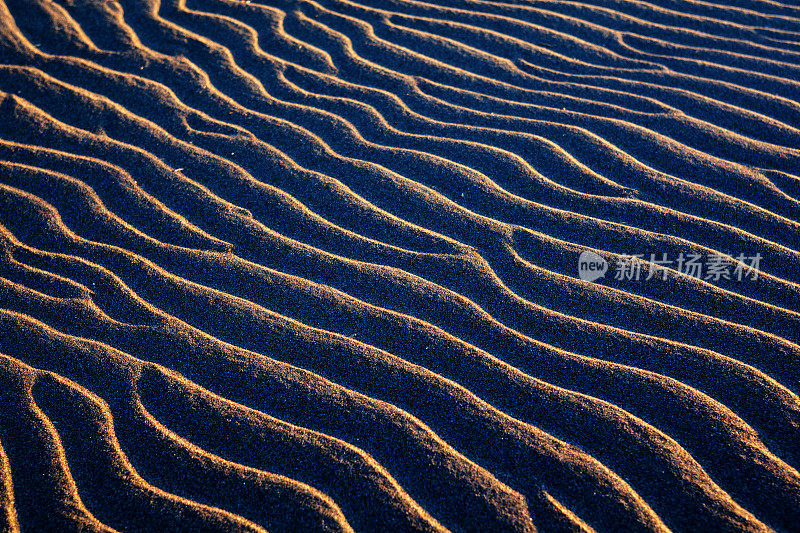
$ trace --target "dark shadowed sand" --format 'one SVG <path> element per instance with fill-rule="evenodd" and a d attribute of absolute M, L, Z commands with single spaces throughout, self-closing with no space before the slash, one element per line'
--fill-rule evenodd
<path fill-rule="evenodd" d="M 0 531 L 678 531 L 800 531 L 800 8 L 793 1 L 751 0 L 0 0 Z M 691 256 L 706 270 L 694 275 L 683 268 Z"/>

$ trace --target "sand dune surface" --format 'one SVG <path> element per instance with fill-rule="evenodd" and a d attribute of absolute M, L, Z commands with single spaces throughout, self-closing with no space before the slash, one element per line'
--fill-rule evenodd
<path fill-rule="evenodd" d="M 0 531 L 800 531 L 800 8 L 785 0 L 0 0 Z"/>

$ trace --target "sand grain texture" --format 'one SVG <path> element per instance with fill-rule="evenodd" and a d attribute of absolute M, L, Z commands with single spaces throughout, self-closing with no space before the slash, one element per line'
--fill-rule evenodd
<path fill-rule="evenodd" d="M 611 0 L 573 1 L 399 0 L 0 0 L 0 531 L 800 531 L 800 8 L 779 1 Z M 644 262 L 642 279 L 579 280 L 577 256 L 588 249 L 613 264 L 627 254 L 761 255 L 758 279 L 700 280 Z"/>

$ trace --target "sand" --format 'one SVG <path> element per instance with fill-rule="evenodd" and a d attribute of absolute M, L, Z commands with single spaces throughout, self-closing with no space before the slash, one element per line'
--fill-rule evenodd
<path fill-rule="evenodd" d="M 787 0 L 505 0 L 0 0 L 0 531 L 800 531 L 800 7 Z M 696 276 L 683 269 L 692 256 L 706 269 Z"/>

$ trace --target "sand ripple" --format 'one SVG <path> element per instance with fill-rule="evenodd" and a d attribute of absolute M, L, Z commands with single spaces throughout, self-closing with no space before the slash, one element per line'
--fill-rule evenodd
<path fill-rule="evenodd" d="M 409 531 L 736 531 L 797 530 L 800 516 L 800 81 L 800 8 L 772 0 L 697 1 L 281 0 L 0 0 L 0 527 L 4 531 Z M 761 256 L 759 279 L 698 280 L 644 261 L 642 279 L 579 280 L 576 262 L 584 250 L 615 264 L 626 254 Z"/>

